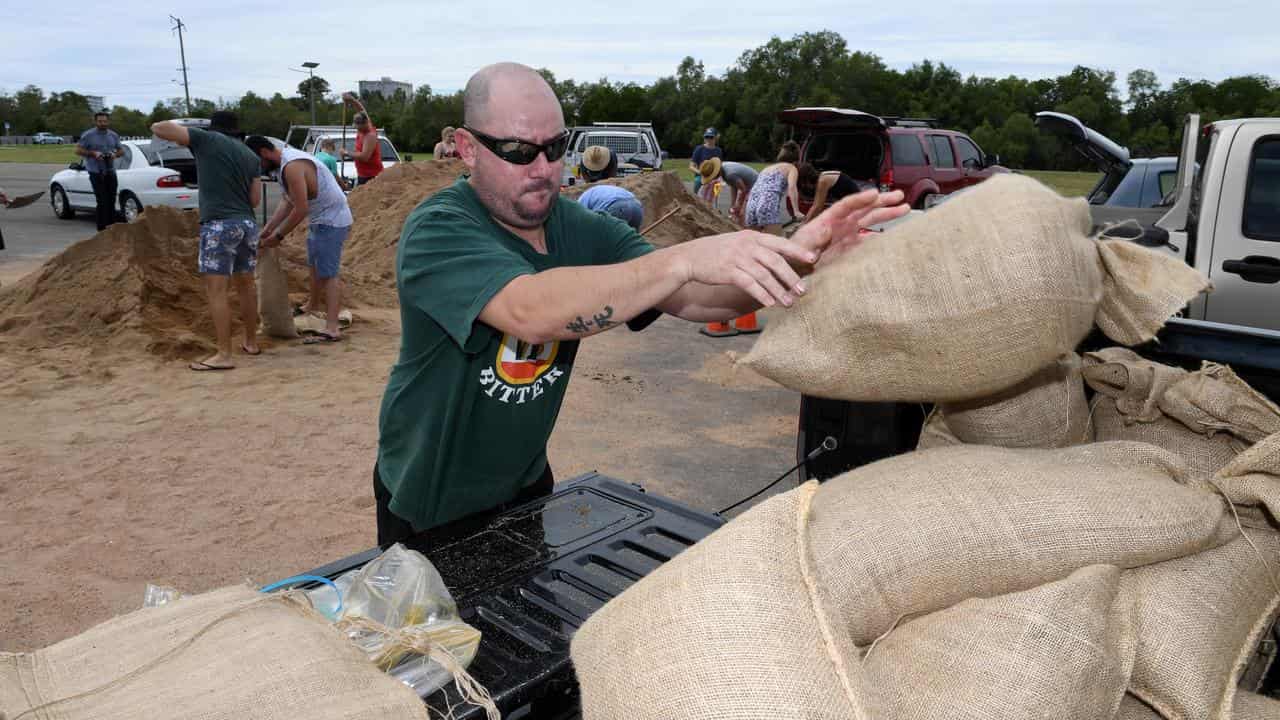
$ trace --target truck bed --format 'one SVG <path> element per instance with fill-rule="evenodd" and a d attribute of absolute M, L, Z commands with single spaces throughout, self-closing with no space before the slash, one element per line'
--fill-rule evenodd
<path fill-rule="evenodd" d="M 490 693 L 504 717 L 520 717 L 531 712 L 538 718 L 573 715 L 578 709 L 577 686 L 569 659 L 569 644 L 575 630 L 604 603 L 724 523 L 723 519 L 646 492 L 639 486 L 591 472 L 557 485 L 554 495 L 516 508 L 422 533 L 405 545 L 429 557 L 454 595 L 462 618 L 482 632 L 481 644 L 469 671 Z M 331 579 L 376 558 L 382 550 L 376 547 L 308 572 Z M 425 700 L 432 708 L 443 709 L 459 701 L 451 685 Z M 481 708 L 463 705 L 455 710 L 457 720 L 484 717 Z"/>

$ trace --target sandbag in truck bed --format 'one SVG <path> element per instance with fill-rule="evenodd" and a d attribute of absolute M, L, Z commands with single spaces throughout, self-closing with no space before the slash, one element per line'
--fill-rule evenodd
<path fill-rule="evenodd" d="M 199 718 L 203 720 L 296 720 L 355 720 L 393 718 L 428 720 L 426 706 L 410 688 L 375 667 L 360 649 L 303 600 L 284 595 L 265 595 L 245 586 L 232 586 L 120 616 L 52 646 L 29 653 L 0 653 L 0 716 L 7 720 L 137 720 L 141 718 Z"/>
<path fill-rule="evenodd" d="M 1174 257 L 1126 241 L 1090 239 L 1091 217 L 1084 199 L 1067 199 L 1029 177 L 1011 174 L 994 177 L 916 218 L 896 225 L 822 267 L 808 279 L 809 291 L 790 309 L 775 316 L 742 363 L 792 390 L 820 397 L 859 401 L 953 402 L 988 396 L 1022 382 L 1075 348 L 1095 324 L 1112 339 L 1127 346 L 1151 339 L 1169 317 L 1211 285 L 1203 275 Z"/>

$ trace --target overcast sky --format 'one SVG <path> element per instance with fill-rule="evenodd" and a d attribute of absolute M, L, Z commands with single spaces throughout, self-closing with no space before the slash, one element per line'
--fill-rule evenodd
<path fill-rule="evenodd" d="M 25 3 L 23 13 L 6 13 L 0 28 L 0 92 L 11 93 L 30 83 L 49 91 L 67 90 L 104 95 L 107 103 L 149 109 L 157 100 L 181 95 L 178 43 L 167 14 L 179 15 L 188 27 L 185 39 L 192 97 L 236 99 L 246 91 L 292 94 L 303 75 L 288 71 L 305 60 L 319 62 L 316 72 L 336 90 L 354 89 L 358 80 L 387 77 L 448 92 L 459 88 L 474 69 L 502 59 L 550 69 L 560 78 L 647 82 L 673 73 L 683 57 L 692 55 L 717 75 L 733 64 L 742 52 L 779 37 L 828 28 L 842 34 L 851 48 L 874 53 L 898 70 L 926 58 L 950 64 L 964 75 L 1043 77 L 1060 75 L 1081 64 L 1115 71 L 1123 94 L 1125 76 L 1136 67 L 1154 70 L 1165 87 L 1179 77 L 1215 80 L 1246 73 L 1280 78 L 1274 4 L 1260 1 L 1054 2 L 1041 7 L 1024 0 L 948 3 L 855 2 L 766 0 L 708 3 L 656 0 L 641 3 L 525 2 L 374 2 L 313 0 L 280 10 L 241 0 L 179 4 L 137 0 L 86 3 L 75 0 L 44 12 L 40 3 Z"/>

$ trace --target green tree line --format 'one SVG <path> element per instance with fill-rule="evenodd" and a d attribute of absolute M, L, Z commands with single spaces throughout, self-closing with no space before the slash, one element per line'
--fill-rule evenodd
<path fill-rule="evenodd" d="M 1115 72 L 1081 65 L 1064 75 L 1044 79 L 967 77 L 948 65 L 925 60 L 901 71 L 889 67 L 874 54 L 852 49 L 838 33 L 824 31 L 774 39 L 745 53 L 722 75 L 708 74 L 700 61 L 687 56 L 671 75 L 648 84 L 559 80 L 549 71 L 541 71 L 560 97 L 569 125 L 604 121 L 651 121 L 665 150 L 675 157 L 688 156 L 708 125 L 718 128 L 728 158 L 765 161 L 793 131 L 777 121 L 777 111 L 798 106 L 848 107 L 877 114 L 935 118 L 945 127 L 968 132 L 986 152 L 1000 155 L 1006 166 L 1031 169 L 1081 169 L 1087 162 L 1053 138 L 1036 131 L 1033 113 L 1051 109 L 1071 114 L 1141 156 L 1176 154 L 1183 118 L 1187 112 L 1199 112 L 1206 121 L 1223 118 L 1280 115 L 1280 86 L 1262 74 L 1232 77 L 1216 82 L 1179 79 L 1165 87 L 1151 70 L 1135 70 L 1124 79 L 1124 100 Z M 341 101 L 320 77 L 300 83 L 294 94 L 264 97 L 251 92 L 236 100 L 193 99 L 190 115 L 201 117 L 222 108 L 238 111 L 245 130 L 283 137 L 290 125 L 310 122 L 310 94 L 315 91 L 316 121 L 321 124 L 338 124 L 344 115 Z M 375 121 L 404 150 L 429 153 L 444 126 L 462 124 L 461 93 L 436 93 L 425 85 L 412 94 L 363 98 Z M 68 92 L 46 94 L 31 85 L 12 95 L 0 95 L 0 121 L 10 121 L 14 134 L 32 134 L 41 130 L 74 135 L 90 125 L 84 97 Z M 183 102 L 177 99 L 156 103 L 149 113 L 122 107 L 111 108 L 113 125 L 121 134 L 146 135 L 149 122 L 188 114 Z"/>

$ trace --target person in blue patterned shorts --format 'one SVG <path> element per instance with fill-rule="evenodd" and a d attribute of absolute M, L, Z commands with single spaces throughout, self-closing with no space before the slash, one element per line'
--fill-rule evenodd
<path fill-rule="evenodd" d="M 213 356 L 191 363 L 190 369 L 196 371 L 228 370 L 235 367 L 231 344 L 231 315 L 227 292 L 234 278 L 245 335 L 240 350 L 249 355 L 261 354 L 256 339 L 258 320 L 257 294 L 254 279 L 260 231 L 253 219 L 253 208 L 257 207 L 262 197 L 260 161 L 244 143 L 235 114 L 224 111 L 213 112 L 208 130 L 187 127 L 171 121 L 155 123 L 151 129 L 157 137 L 188 147 L 196 159 L 199 184 L 200 241 L 198 268 L 204 279 L 217 339 L 217 351 Z"/>

